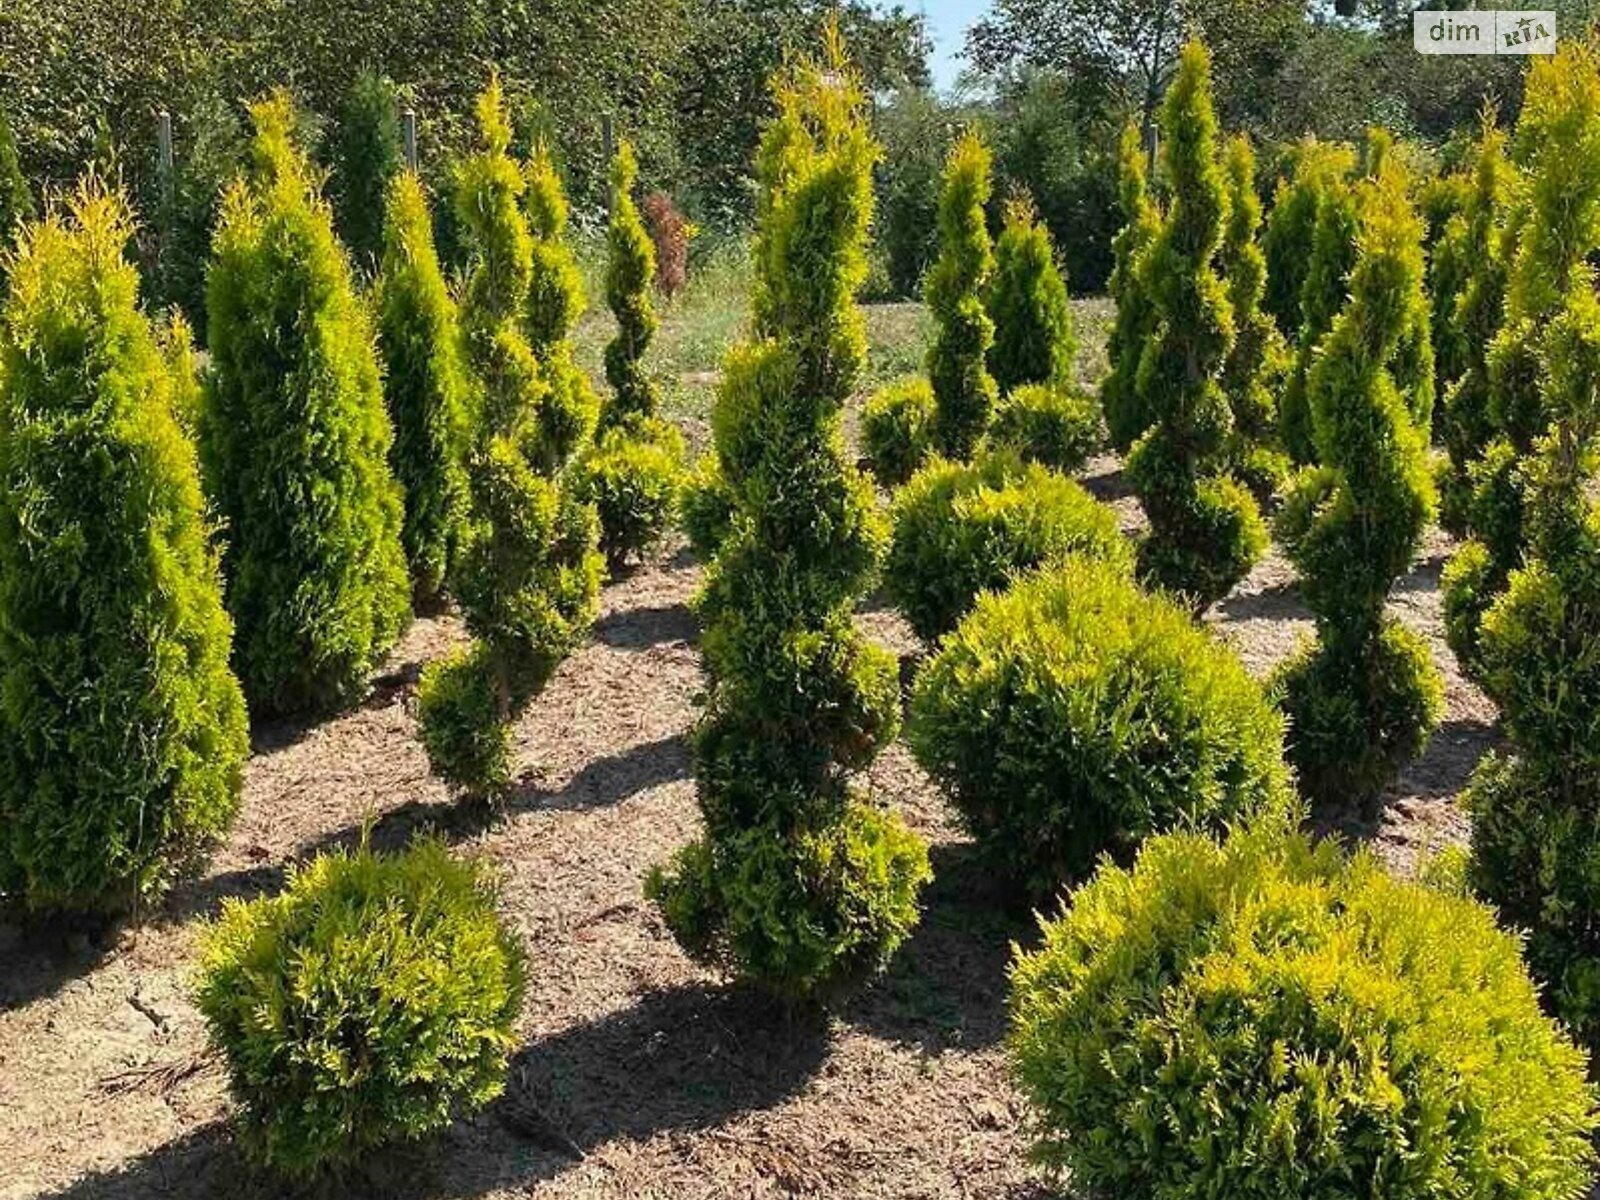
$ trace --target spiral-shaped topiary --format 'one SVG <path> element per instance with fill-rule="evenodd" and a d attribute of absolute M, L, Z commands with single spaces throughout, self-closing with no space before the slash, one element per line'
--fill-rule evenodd
<path fill-rule="evenodd" d="M 899 674 L 892 654 L 863 640 L 852 621 L 852 607 L 876 570 L 886 533 L 869 482 L 845 461 L 840 414 L 863 363 L 866 334 L 853 298 L 866 276 L 875 146 L 868 135 L 864 95 L 831 25 L 822 58 L 788 68 L 775 85 L 778 113 L 763 135 L 757 162 L 759 194 L 753 339 L 731 351 L 712 417 L 718 453 L 734 511 L 699 600 L 708 693 L 694 748 L 706 835 L 652 873 L 646 888 L 686 950 L 784 995 L 806 995 L 882 965 L 917 920 L 917 893 L 929 872 L 925 845 L 894 818 L 853 793 L 847 780 L 893 737 L 899 722 Z"/>
<path fill-rule="evenodd" d="M 1005 205 L 1003 229 L 994 250 L 994 268 L 986 287 L 985 302 L 996 333 L 988 354 L 989 369 L 1002 396 L 1031 383 L 1064 389 L 1070 387 L 1077 346 L 1067 285 L 1057 264 L 1052 240 L 1029 198 L 1018 194 Z"/>
<path fill-rule="evenodd" d="M 1509 920 L 1530 930 L 1530 957 L 1547 984 L 1552 1005 L 1587 1044 L 1600 1044 L 1600 796 L 1600 507 L 1595 500 L 1600 451 L 1600 306 L 1594 255 L 1600 247 L 1600 50 L 1570 45 L 1531 68 L 1516 139 L 1527 170 L 1530 209 L 1512 266 L 1506 329 L 1491 354 L 1492 387 L 1510 382 L 1492 374 L 1513 362 L 1533 372 L 1537 397 L 1519 396 L 1518 403 L 1543 411 L 1549 424 L 1522 465 L 1526 542 L 1523 561 L 1483 617 L 1478 646 L 1480 679 L 1499 706 L 1516 753 L 1484 764 L 1469 787 L 1467 803 L 1474 816 L 1475 882 Z"/>
<path fill-rule="evenodd" d="M 651 297 L 655 268 L 655 251 L 631 194 L 637 168 L 630 143 L 622 141 L 613 162 L 606 281 L 607 301 L 617 321 L 618 333 L 605 349 L 605 371 L 614 393 L 601 412 L 601 433 L 596 445 L 584 453 L 574 470 L 578 496 L 596 507 L 601 525 L 601 547 L 613 570 L 659 543 L 673 514 L 685 475 L 683 437 L 676 427 L 656 417 L 657 393 L 642 360 L 658 324 Z"/>
<path fill-rule="evenodd" d="M 604 350 L 605 374 L 614 394 L 602 417 L 602 427 L 623 423 L 634 417 L 654 417 L 657 407 L 656 388 L 642 361 L 659 327 L 652 296 L 656 267 L 655 249 L 632 195 L 638 168 L 631 144 L 624 139 L 619 145 L 611 167 L 610 213 L 607 233 L 606 299 L 617 323 L 617 333 Z"/>
<path fill-rule="evenodd" d="M 394 432 L 389 464 L 404 493 L 405 515 L 401 538 L 410 567 L 414 596 L 422 604 L 438 597 L 463 538 L 468 499 L 464 459 L 473 384 L 466 366 L 458 310 L 446 284 L 435 249 L 429 205 L 420 180 L 408 170 L 395 177 L 388 194 L 381 269 L 375 290 L 379 345 L 386 365 L 385 396 Z"/>
<path fill-rule="evenodd" d="M 368 309 L 356 290 L 311 168 L 293 142 L 295 114 L 289 97 L 280 92 L 251 106 L 255 129 L 250 177 L 231 186 L 223 197 L 207 285 L 211 371 L 200 427 L 208 491 L 226 525 L 228 603 L 236 623 L 235 664 L 255 715 L 325 710 L 353 700 L 410 617 L 408 572 L 401 540 L 403 500 L 386 463 L 392 437 Z"/>
<path fill-rule="evenodd" d="M 1234 341 L 1223 366 L 1221 382 L 1233 415 L 1234 435 L 1229 454 L 1235 474 L 1263 501 L 1277 490 L 1288 473 L 1288 459 L 1277 447 L 1277 392 L 1287 367 L 1287 349 L 1272 318 L 1261 308 L 1266 282 L 1266 259 L 1256 239 L 1263 211 L 1255 186 L 1255 156 L 1248 136 L 1240 133 L 1228 141 L 1224 161 L 1229 197 L 1229 216 L 1218 260 L 1227 284 L 1234 325 Z"/>
<path fill-rule="evenodd" d="M 1473 528 L 1471 471 L 1495 433 L 1490 419 L 1488 351 L 1501 323 L 1507 279 L 1507 243 L 1502 231 L 1512 173 L 1505 157 L 1505 134 L 1496 126 L 1492 111 L 1485 113 L 1481 136 L 1474 151 L 1473 182 L 1460 222 L 1460 252 L 1468 265 L 1467 278 L 1448 317 L 1453 328 L 1453 340 L 1463 355 L 1458 375 L 1446 390 L 1441 412 L 1441 438 L 1450 458 L 1441 485 L 1441 521 L 1456 534 Z"/>
<path fill-rule="evenodd" d="M 181 351 L 168 359 L 138 304 L 137 272 L 123 257 L 134 227 L 125 201 L 90 177 L 61 212 L 22 230 L 0 319 L 0 794 L 0 896 L 37 909 L 122 907 L 160 889 L 184 860 L 226 828 L 237 806 L 248 744 L 243 696 L 228 664 L 232 628 L 222 603 L 218 558 L 210 545 L 195 451 L 176 415 L 195 386 Z"/>
<path fill-rule="evenodd" d="M 999 392 L 987 362 L 994 339 L 994 324 L 982 300 L 995 263 L 984 210 L 991 192 L 991 154 L 976 134 L 969 132 L 956 142 L 948 156 L 939 204 L 940 252 L 927 277 L 926 300 L 937 325 L 926 364 L 937 402 L 932 437 L 935 449 L 950 459 L 969 459 L 990 423 Z"/>
<path fill-rule="evenodd" d="M 1141 569 L 1153 582 L 1185 595 L 1200 608 L 1229 592 L 1266 548 L 1267 533 L 1252 495 L 1226 472 L 1234 421 L 1219 380 L 1234 338 L 1231 306 L 1215 263 L 1228 213 L 1227 192 L 1217 153 L 1217 124 L 1212 102 L 1209 53 L 1200 42 L 1188 43 L 1161 109 L 1163 166 L 1173 194 L 1160 234 L 1141 259 L 1142 286 L 1152 298 L 1158 318 L 1157 330 L 1146 343 L 1136 382 L 1141 403 L 1154 421 L 1128 458 L 1128 473 L 1151 526 L 1141 549 Z"/>
<path fill-rule="evenodd" d="M 1113 240 L 1114 268 L 1108 285 L 1117 310 L 1106 344 L 1110 367 L 1100 386 L 1100 401 L 1111 444 L 1125 453 L 1150 425 L 1150 415 L 1143 409 L 1136 384 L 1139 365 L 1146 342 L 1153 332 L 1158 314 L 1142 280 L 1142 257 L 1161 231 L 1161 213 L 1150 195 L 1147 179 L 1146 156 L 1138 126 L 1130 123 L 1123 131 L 1119 152 L 1119 199 L 1125 224 Z"/>
<path fill-rule="evenodd" d="M 594 619 L 603 564 L 597 549 L 598 523 L 593 508 L 575 498 L 559 468 L 594 427 L 594 395 L 571 359 L 566 333 L 583 305 L 575 267 L 560 240 L 566 206 L 546 157 L 537 156 L 526 178 L 509 152 L 511 132 L 497 76 L 477 102 L 482 147 L 458 166 L 454 205 L 471 250 L 462 315 L 469 363 L 476 373 L 481 397 L 467 466 L 472 514 L 455 586 L 470 631 L 485 647 L 432 665 L 418 688 L 421 735 L 434 770 L 475 799 L 494 801 L 510 783 L 509 726 L 585 634 Z M 524 199 L 540 230 L 536 240 L 522 212 Z"/>
<path fill-rule="evenodd" d="M 1426 321 L 1420 222 L 1408 199 L 1406 173 L 1392 157 L 1373 179 L 1358 184 L 1358 254 L 1351 276 L 1351 298 L 1323 343 L 1308 386 L 1319 466 L 1297 476 L 1277 528 L 1301 574 L 1304 596 L 1316 615 L 1317 639 L 1281 669 L 1274 682 L 1290 721 L 1290 756 L 1306 794 L 1319 803 L 1373 796 L 1425 743 L 1443 707 L 1442 682 L 1421 639 L 1384 614 L 1386 598 L 1395 578 L 1408 567 L 1435 504 L 1424 428 L 1415 423 L 1393 373 L 1405 332 L 1416 318 Z"/>

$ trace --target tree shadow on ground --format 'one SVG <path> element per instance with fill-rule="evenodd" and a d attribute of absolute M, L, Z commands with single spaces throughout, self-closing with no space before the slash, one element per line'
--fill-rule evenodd
<path fill-rule="evenodd" d="M 997 1043 L 1005 1034 L 1006 967 L 1010 963 L 1013 942 L 1028 943 L 1036 932 L 1037 924 L 1016 892 L 1003 884 L 972 842 L 941 844 L 930 851 L 935 877 L 924 892 L 922 919 L 881 980 L 849 1002 L 840 1015 L 847 1021 L 897 1043 L 920 1045 L 930 1055 L 952 1049 L 977 1050 Z"/>
<path fill-rule="evenodd" d="M 700 629 L 698 620 L 686 605 L 680 603 L 667 605 L 618 610 L 607 614 L 597 621 L 594 627 L 595 638 L 602 644 L 617 649 L 637 651 L 665 644 L 694 645 L 698 640 Z"/>
<path fill-rule="evenodd" d="M 1078 482 L 1096 499 L 1104 503 L 1110 503 L 1133 496 L 1134 490 L 1123 469 L 1119 464 L 1092 474 L 1080 476 Z"/>
<path fill-rule="evenodd" d="M 1302 620 L 1311 621 L 1313 614 L 1302 598 L 1298 581 L 1292 580 L 1270 585 L 1257 591 L 1232 594 L 1217 602 L 1214 610 L 1222 619 L 1223 625 L 1253 621 L 1276 622 Z"/>
<path fill-rule="evenodd" d="M 471 839 L 496 824 L 522 813 L 540 810 L 575 812 L 618 804 L 651 788 L 688 777 L 693 768 L 689 749 L 683 735 L 672 735 L 591 761 L 559 788 L 547 789 L 525 779 L 515 785 L 504 806 L 495 808 L 452 800 L 415 800 L 364 821 L 347 825 L 299 847 L 287 860 L 301 862 L 327 850 L 355 848 L 365 835 L 373 849 L 398 851 L 423 834 L 435 835 L 453 844 Z M 175 887 L 149 919 L 160 925 L 182 923 L 198 915 L 214 916 L 227 898 L 249 899 L 282 887 L 287 873 L 287 861 L 273 861 L 213 874 Z"/>
<path fill-rule="evenodd" d="M 225 1196 L 232 1200 L 273 1200 L 298 1193 L 251 1169 L 242 1159 L 225 1123 L 215 1121 L 114 1168 L 88 1173 L 70 1185 L 44 1195 L 40 1200 L 211 1200 Z"/>

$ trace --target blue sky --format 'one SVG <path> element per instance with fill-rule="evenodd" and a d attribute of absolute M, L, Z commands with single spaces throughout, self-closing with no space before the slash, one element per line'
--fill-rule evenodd
<path fill-rule="evenodd" d="M 956 58 L 963 46 L 966 29 L 986 11 L 990 0 L 919 0 L 901 0 L 910 11 L 921 9 L 925 14 L 934 44 L 932 68 L 936 86 L 946 88 L 952 84 L 962 65 Z"/>

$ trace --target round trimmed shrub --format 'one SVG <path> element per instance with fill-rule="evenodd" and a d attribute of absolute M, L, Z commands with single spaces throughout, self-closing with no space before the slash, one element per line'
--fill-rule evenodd
<path fill-rule="evenodd" d="M 206 284 L 211 370 L 201 423 L 201 446 L 209 494 L 225 523 L 227 600 L 238 629 L 233 660 L 255 715 L 326 711 L 355 699 L 410 617 L 410 587 L 401 536 L 404 503 L 386 462 L 392 440 L 368 308 L 355 289 L 347 259 L 334 236 L 328 207 L 318 196 L 314 172 L 292 140 L 296 119 L 291 99 L 281 91 L 254 105 L 253 174 L 230 187 L 223 200 Z"/>
<path fill-rule="evenodd" d="M 236 810 L 248 745 L 244 699 L 228 664 L 232 627 L 223 605 L 194 448 L 176 417 L 196 387 L 188 354 L 176 342 L 169 358 L 138 306 L 138 276 L 123 255 L 134 225 L 124 200 L 90 181 L 62 211 L 22 231 L 8 299 L 0 311 L 0 894 L 40 909 L 116 908 L 159 890 L 196 850 L 225 830 Z"/>
<path fill-rule="evenodd" d="M 917 676 L 908 734 L 917 759 L 944 787 L 996 870 L 1042 898 L 1085 875 L 1103 853 L 1124 861 L 1147 836 L 1178 826 L 1214 827 L 1269 806 L 1287 807 L 1291 791 L 1283 754 L 1283 721 L 1236 657 L 1170 599 L 1142 593 L 1120 565 L 1074 555 L 1001 593 L 985 595 Z"/>
<path fill-rule="evenodd" d="M 1367 853 L 1346 862 L 1337 848 L 1265 821 L 1218 842 L 1198 834 L 1174 834 L 1150 840 L 1131 869 L 1105 867 L 1058 919 L 1044 923 L 1041 949 L 1020 956 L 1012 969 L 1010 1047 L 1015 1077 L 1033 1110 L 1036 1159 L 1067 1175 L 1084 1195 L 1191 1200 L 1344 1200 L 1355 1195 L 1410 1200 L 1463 1195 L 1508 1200 L 1563 1200 L 1588 1193 L 1597 1115 L 1583 1054 L 1541 1010 L 1514 935 L 1497 930 L 1490 910 L 1468 899 L 1392 877 Z"/>
<path fill-rule="evenodd" d="M 1105 440 L 1099 402 L 1063 385 L 1032 384 L 1014 390 L 1001 402 L 989 434 L 990 445 L 1015 452 L 1024 462 L 1032 462 L 1063 473 L 1077 472 Z"/>
<path fill-rule="evenodd" d="M 294 870 L 283 893 L 246 903 L 231 899 L 204 937 L 196 1001 L 227 1064 L 231 1090 L 239 1105 L 244 1145 L 255 1159 L 289 1177 L 308 1177 L 349 1164 L 376 1146 L 419 1137 L 446 1126 L 459 1114 L 482 1106 L 501 1092 L 524 989 L 524 953 L 496 914 L 494 887 L 481 864 L 455 859 L 439 841 L 422 841 L 400 855 L 332 852 Z"/>
<path fill-rule="evenodd" d="M 863 455 L 879 485 L 890 489 L 902 485 L 919 469 L 932 452 L 931 433 L 936 407 L 932 386 L 925 376 L 907 376 L 883 386 L 868 398 L 862 410 L 860 435 Z"/>
<path fill-rule="evenodd" d="M 613 572 L 656 548 L 670 525 L 684 477 L 685 439 L 676 427 L 661 419 L 638 418 L 609 430 L 574 464 L 573 491 L 578 503 L 594 505 L 600 521 L 600 548 Z"/>
<path fill-rule="evenodd" d="M 930 643 L 956 627 L 983 591 L 1004 589 L 1017 575 L 1073 552 L 1086 553 L 1132 569 L 1133 553 L 1113 510 L 1093 499 L 1079 484 L 1040 466 L 1025 464 L 1011 452 L 993 452 L 968 465 L 935 460 L 897 494 L 892 509 L 893 535 L 884 573 L 892 598 L 919 636 Z"/>

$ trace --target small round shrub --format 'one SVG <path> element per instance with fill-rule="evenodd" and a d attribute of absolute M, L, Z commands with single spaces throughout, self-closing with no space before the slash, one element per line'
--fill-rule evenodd
<path fill-rule="evenodd" d="M 863 407 L 860 432 L 863 455 L 880 486 L 889 488 L 901 486 L 919 469 L 932 452 L 931 433 L 936 406 L 931 385 L 925 376 L 908 376 L 888 384 L 871 395 Z"/>
<path fill-rule="evenodd" d="M 1286 807 L 1291 791 L 1283 754 L 1284 722 L 1235 656 L 1194 623 L 1187 611 L 1165 597 L 1147 595 L 1116 565 L 1074 555 L 998 594 L 985 595 L 917 677 L 908 736 L 919 762 L 948 789 L 963 820 L 1000 873 L 1042 897 L 1083 876 L 1103 853 L 1123 861 L 1147 836 L 1177 826 L 1214 826 L 1267 806 Z"/>
<path fill-rule="evenodd" d="M 733 518 L 734 498 L 722 474 L 720 463 L 715 451 L 707 451 L 696 463 L 683 480 L 678 499 L 680 522 L 694 554 L 703 562 L 710 562 L 729 531 Z"/>
<path fill-rule="evenodd" d="M 1013 451 L 1021 458 L 1064 473 L 1077 472 L 1105 440 L 1099 401 L 1073 391 L 1068 387 L 1037 384 L 1017 388 L 1001 402 L 989 434 L 991 445 Z"/>
<path fill-rule="evenodd" d="M 1120 532 L 1115 511 L 1093 499 L 1080 485 L 1041 466 L 1024 464 L 1015 454 L 994 451 L 972 464 L 956 464 L 937 459 L 914 477 L 896 496 L 892 511 L 893 537 L 883 576 L 895 602 L 919 636 L 930 643 L 956 627 L 982 591 L 1005 588 L 1016 575 L 1075 551 L 1110 560 L 1131 570 L 1132 548 Z"/>
<path fill-rule="evenodd" d="M 1474 901 L 1389 876 L 1369 854 L 1347 862 L 1331 842 L 1318 845 L 1269 821 L 1236 832 L 1222 843 L 1191 833 L 1152 838 L 1130 870 L 1106 866 L 1043 931 L 1042 948 L 1019 958 L 1011 974 L 1011 1053 L 1015 1075 L 1034 1112 L 1035 1158 L 1066 1175 L 1083 1195 L 1192 1200 L 1342 1200 L 1359 1195 L 1408 1200 L 1469 1196 L 1514 1200 L 1563 1200 L 1588 1193 L 1596 1112 L 1582 1053 L 1541 1010 L 1515 936 L 1498 930 L 1490 910 Z"/>
<path fill-rule="evenodd" d="M 323 855 L 293 872 L 284 893 L 246 903 L 231 899 L 205 935 L 196 1001 L 227 1064 L 247 1149 L 258 1160 L 290 1177 L 306 1177 L 348 1164 L 373 1147 L 442 1129 L 460 1112 L 480 1107 L 501 1092 L 524 990 L 524 953 L 496 915 L 494 890 L 484 867 L 453 858 L 441 843 L 423 840 L 402 855 L 382 856 L 368 850 Z"/>
<path fill-rule="evenodd" d="M 574 468 L 574 494 L 579 503 L 594 505 L 600 520 L 600 547 L 613 573 L 658 545 L 671 522 L 684 476 L 684 440 L 677 428 L 664 420 L 647 418 L 609 429 L 592 448 L 580 457 Z"/>

